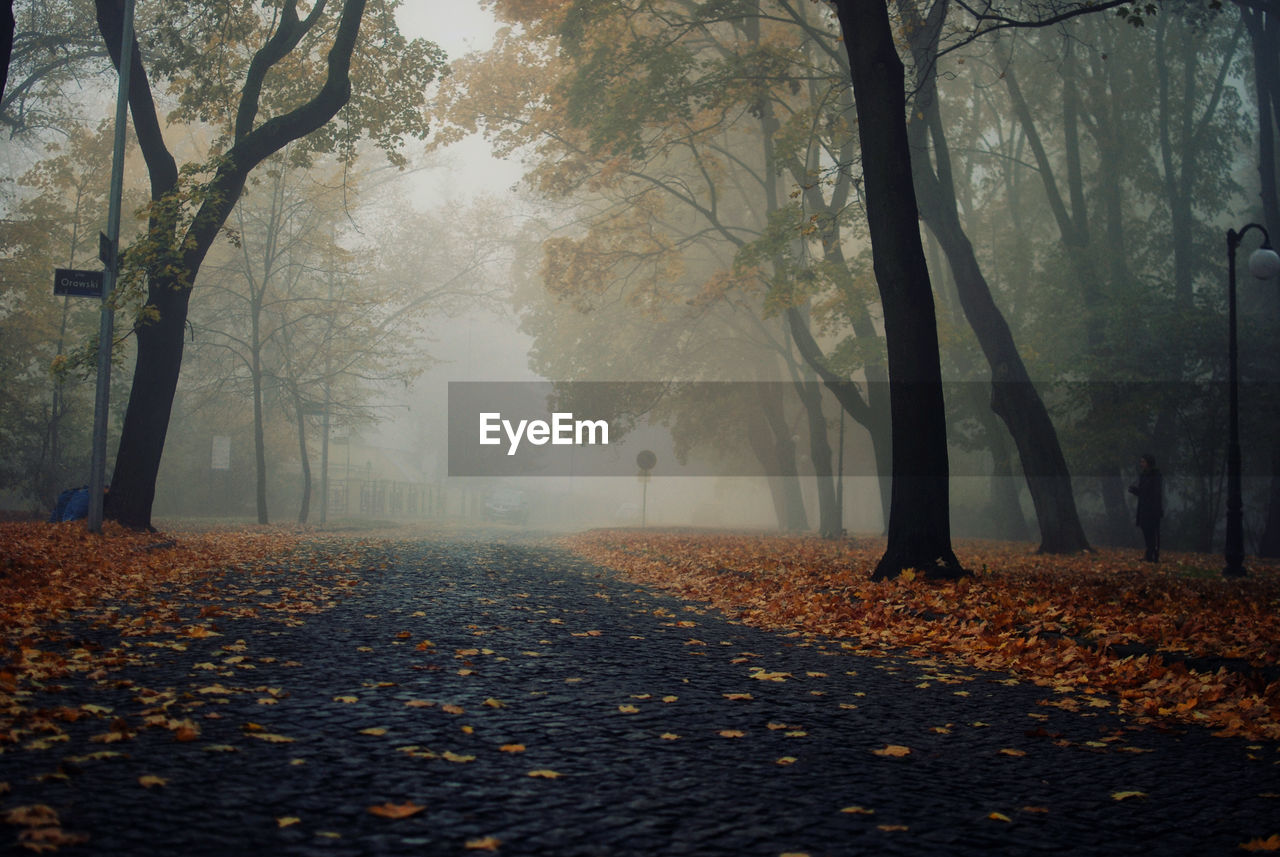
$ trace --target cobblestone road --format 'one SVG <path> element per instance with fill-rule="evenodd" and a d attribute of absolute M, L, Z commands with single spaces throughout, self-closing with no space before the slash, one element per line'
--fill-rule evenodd
<path fill-rule="evenodd" d="M 1071 713 L 1039 704 L 1049 692 L 1005 677 L 912 660 L 855 656 L 838 645 L 752 630 L 690 604 L 643 591 L 558 550 L 526 541 L 458 541 L 397 544 L 390 563 L 333 608 L 289 626 L 260 617 L 222 620 L 219 636 L 189 641 L 185 652 L 157 645 L 119 674 L 136 684 L 112 690 L 73 684 L 44 701 L 50 705 L 112 704 L 120 716 L 142 710 L 137 688 L 172 688 L 200 727 L 198 740 L 178 741 L 166 730 L 146 730 L 107 746 L 88 740 L 103 724 L 71 723 L 71 740 L 45 752 L 46 768 L 31 771 L 32 753 L 0 753 L 0 779 L 13 787 L 3 806 L 42 802 L 58 810 L 64 830 L 89 834 L 89 843 L 63 849 L 70 855 L 321 855 L 498 853 L 504 855 L 808 855 L 1228 854 L 1248 840 L 1280 832 L 1280 758 L 1276 749 L 1208 735 L 1130 731 L 1112 715 Z M 370 806 L 423 807 L 405 818 L 377 817 Z M 147 789 L 138 779 L 149 775 L 166 782 Z"/>

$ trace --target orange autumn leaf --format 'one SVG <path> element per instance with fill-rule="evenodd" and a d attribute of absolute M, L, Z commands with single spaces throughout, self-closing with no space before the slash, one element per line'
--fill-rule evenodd
<path fill-rule="evenodd" d="M 908 746 L 890 744 L 881 749 L 871 750 L 873 754 L 884 757 L 903 757 L 911 754 L 911 750 Z"/>
<path fill-rule="evenodd" d="M 371 814 L 384 818 L 393 819 L 400 819 L 412 816 L 424 810 L 425 806 L 417 805 L 410 801 L 399 804 L 389 802 L 368 807 L 367 811 Z"/>
<path fill-rule="evenodd" d="M 467 840 L 464 846 L 466 850 L 474 850 L 497 851 L 501 844 L 501 840 L 493 836 L 484 836 L 486 837 L 475 838 Z"/>
<path fill-rule="evenodd" d="M 1257 852 L 1258 851 L 1280 851 L 1280 834 L 1273 834 L 1266 838 L 1256 838 L 1238 846 L 1241 850 Z"/>
<path fill-rule="evenodd" d="M 554 770 L 544 769 L 538 769 L 527 772 L 527 776 L 532 778 L 551 779 L 556 779 L 561 777 L 562 775 Z"/>

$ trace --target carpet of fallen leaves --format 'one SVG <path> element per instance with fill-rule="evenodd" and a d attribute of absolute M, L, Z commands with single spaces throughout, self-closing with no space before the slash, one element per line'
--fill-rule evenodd
<path fill-rule="evenodd" d="M 899 650 L 1011 674 L 1014 680 L 1031 680 L 1056 691 L 1047 703 L 1069 710 L 1112 709 L 1137 724 L 1164 726 L 1197 724 L 1222 735 L 1280 742 L 1280 568 L 1254 560 L 1247 579 L 1230 580 L 1220 577 L 1221 559 L 1203 555 L 1172 555 L 1156 566 L 1139 562 L 1137 552 L 1102 550 L 1074 556 L 1039 555 L 1032 545 L 994 542 L 957 542 L 957 556 L 975 574 L 957 582 L 928 581 L 908 571 L 895 580 L 872 583 L 869 576 L 884 548 L 880 539 L 825 541 L 814 538 L 730 534 L 621 530 L 591 532 L 567 538 L 570 549 L 635 581 L 710 604 L 737 619 L 757 626 L 840 639 L 848 649 L 873 654 Z"/>
<path fill-rule="evenodd" d="M 177 741 L 193 741 L 200 733 L 199 723 L 175 709 L 176 694 L 169 688 L 144 688 L 127 681 L 146 710 L 132 720 L 95 703 L 51 708 L 30 705 L 37 691 L 61 688 L 63 681 L 78 677 L 96 686 L 107 686 L 120 670 L 143 662 L 143 653 L 153 647 L 184 650 L 190 641 L 219 634 L 219 621 L 245 616 L 268 616 L 289 625 L 333 605 L 342 589 L 361 585 L 362 573 L 376 551 L 365 540 L 332 538 L 281 528 L 191 530 L 163 534 L 134 532 L 105 521 L 101 534 L 90 534 L 83 521 L 56 524 L 37 522 L 0 522 L 0 752 L 45 750 L 67 740 L 63 724 L 89 717 L 102 720 L 107 730 L 91 740 L 104 745 L 131 739 L 138 729 L 167 729 Z M 29 850 L 46 851 L 85 841 L 84 835 L 63 831 L 56 812 L 44 803 L 5 808 L 0 820 L 19 829 L 18 843 Z M 89 644 L 67 630 L 72 622 L 114 635 L 117 644 Z M 145 787 L 164 785 L 160 779 L 143 777 L 139 782 Z M 0 796 L 9 791 L 9 783 L 0 783 Z M 242 574 L 229 583 L 228 574 Z M 104 749 L 99 755 L 120 755 Z"/>

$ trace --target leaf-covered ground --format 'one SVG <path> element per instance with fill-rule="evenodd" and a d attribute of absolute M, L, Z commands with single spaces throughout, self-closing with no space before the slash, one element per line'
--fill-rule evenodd
<path fill-rule="evenodd" d="M 1056 705 L 1071 711 L 1111 707 L 1138 724 L 1197 724 L 1219 733 L 1280 742 L 1280 576 L 1275 565 L 1251 559 L 1249 578 L 1228 581 L 1219 575 L 1222 559 L 1204 555 L 1170 555 L 1159 565 L 1140 563 L 1136 552 L 1105 550 L 1074 556 L 1037 555 L 1031 545 L 991 542 L 963 542 L 956 551 L 973 576 L 958 582 L 925 581 L 907 572 L 897 580 L 872 583 L 869 575 L 883 551 L 883 543 L 873 539 L 834 542 L 795 537 L 634 530 L 589 532 L 568 539 L 571 548 L 598 564 L 620 570 L 632 580 L 704 602 L 754 625 L 842 639 L 864 651 L 900 649 L 1028 678 L 1057 690 Z"/>
<path fill-rule="evenodd" d="M 140 728 L 166 730 L 178 741 L 193 741 L 201 732 L 197 722 L 176 710 L 173 690 L 129 685 L 138 698 L 147 702 L 147 716 L 139 724 L 114 715 L 111 708 L 91 703 L 50 708 L 27 704 L 37 693 L 82 680 L 107 685 L 119 670 L 144 663 L 148 653 L 159 649 L 182 650 L 192 641 L 218 635 L 219 620 L 268 614 L 287 624 L 332 605 L 336 592 L 361 584 L 358 572 L 368 563 L 371 546 L 357 540 L 333 540 L 274 528 L 212 530 L 164 534 L 132 532 L 106 521 L 101 534 L 91 534 L 80 521 L 57 524 L 26 522 L 0 522 L 0 752 L 43 751 L 67 740 L 66 726 L 88 717 L 103 720 L 103 731 L 92 740 L 104 746 L 126 741 Z M 75 834 L 62 832 L 56 811 L 38 804 L 6 809 L 2 820 L 21 828 L 19 843 L 40 852 L 80 841 Z M 92 627 L 116 642 L 106 646 L 71 635 L 65 629 L 73 622 Z M 249 572 L 254 585 L 223 586 L 224 577 L 232 571 Z M 285 562 L 314 572 L 299 574 L 282 571 Z M 0 796 L 9 791 L 9 784 L 0 782 Z"/>
<path fill-rule="evenodd" d="M 1023 853 L 1026 844 L 1138 842 L 1194 816 L 1190 841 L 1280 850 L 1270 819 L 1276 736 L 1276 571 L 1262 568 L 1242 583 L 1219 580 L 1214 557 L 1180 557 L 1156 569 L 1107 552 L 1074 559 L 1035 557 L 1027 546 L 963 544 L 960 554 L 980 574 L 962 583 L 866 582 L 881 545 L 745 535 L 605 531 L 569 538 L 584 561 L 515 530 L 364 533 L 362 539 L 264 528 L 144 535 L 113 529 L 93 537 L 79 524 L 0 524 L 0 824 L 0 838 L 30 850 L 113 854 L 342 853 L 455 853 L 600 854 L 602 835 L 640 855 L 661 842 L 702 843 L 718 854 L 847 853 L 888 850 L 884 836 L 953 843 L 949 853 Z M 781 636 L 724 621 L 706 606 L 653 594 L 652 587 L 712 605 Z M 1134 722 L 1175 726 L 1175 736 L 1133 731 Z M 1001 672 L 942 668 L 949 659 Z M 1246 740 L 1216 740 L 1193 722 Z M 599 571 L 592 562 L 623 569 L 629 578 Z M 209 782 L 218 782 L 218 807 L 209 805 Z M 1027 678 L 1059 690 L 1044 697 Z M 1189 796 L 1188 781 L 1216 797 Z"/>

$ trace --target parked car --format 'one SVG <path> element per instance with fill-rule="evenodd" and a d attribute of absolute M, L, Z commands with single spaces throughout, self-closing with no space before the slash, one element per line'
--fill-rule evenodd
<path fill-rule="evenodd" d="M 483 506 L 483 514 L 486 521 L 527 524 L 529 513 L 529 504 L 522 491 L 510 488 L 498 488 L 491 491 L 485 498 Z"/>

